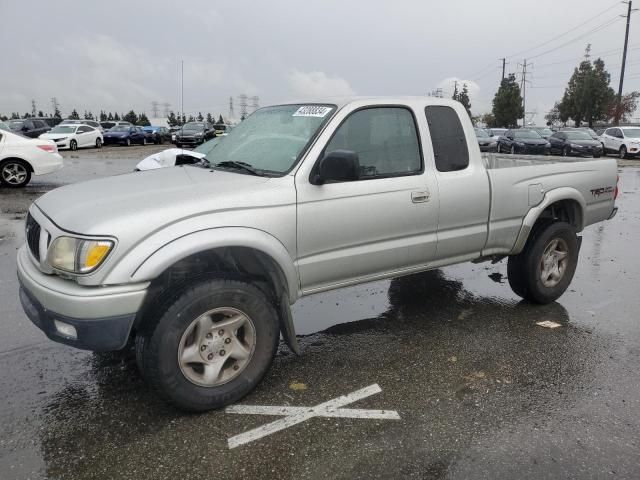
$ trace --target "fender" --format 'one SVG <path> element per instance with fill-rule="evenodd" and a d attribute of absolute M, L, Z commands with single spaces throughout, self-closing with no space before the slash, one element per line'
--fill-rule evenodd
<path fill-rule="evenodd" d="M 563 187 L 547 191 L 540 204 L 530 209 L 524 218 L 523 223 L 513 248 L 508 255 L 515 255 L 520 253 L 524 247 L 526 242 L 533 227 L 545 209 L 552 204 L 564 200 L 575 200 L 580 206 L 580 211 L 577 220 L 576 229 L 578 233 L 584 229 L 584 213 L 586 210 L 586 203 L 581 193 L 576 189 L 569 187 Z"/>
<path fill-rule="evenodd" d="M 218 227 L 198 231 L 179 237 L 160 246 L 146 258 L 131 264 L 131 257 L 127 256 L 120 259 L 119 263 L 108 275 L 105 284 L 112 278 L 121 276 L 121 269 L 129 265 L 136 265 L 133 270 L 129 269 L 128 278 L 129 282 L 149 281 L 157 277 L 173 264 L 191 255 L 208 250 L 223 247 L 246 247 L 260 251 L 271 257 L 281 269 L 287 283 L 289 295 L 289 303 L 293 304 L 300 296 L 300 287 L 296 268 L 290 255 L 282 243 L 275 237 L 261 230 L 244 227 Z"/>

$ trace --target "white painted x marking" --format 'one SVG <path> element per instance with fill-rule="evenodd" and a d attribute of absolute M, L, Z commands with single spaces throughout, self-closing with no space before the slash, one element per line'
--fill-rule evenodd
<path fill-rule="evenodd" d="M 279 415 L 285 417 L 235 436 L 228 439 L 228 445 L 230 449 L 259 439 L 310 419 L 314 417 L 380 419 L 399 420 L 400 416 L 395 410 L 346 409 L 341 407 L 381 392 L 381 388 L 376 384 L 369 386 L 346 395 L 328 401 L 312 407 L 266 406 L 235 405 L 226 408 L 225 413 L 264 415 Z"/>

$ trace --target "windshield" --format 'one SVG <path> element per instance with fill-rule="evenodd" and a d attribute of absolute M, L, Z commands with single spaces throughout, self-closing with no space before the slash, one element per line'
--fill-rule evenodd
<path fill-rule="evenodd" d="M 504 129 L 491 129 L 491 132 L 492 136 L 499 136 L 504 135 L 504 133 L 508 130 Z"/>
<path fill-rule="evenodd" d="M 73 133 L 75 132 L 77 127 L 68 125 L 60 125 L 55 127 L 48 133 Z"/>
<path fill-rule="evenodd" d="M 332 115 L 336 106 L 328 105 L 297 105 L 283 105 L 263 108 L 258 110 L 239 124 L 225 137 L 221 137 L 220 141 L 205 158 L 214 165 L 221 162 L 242 162 L 262 171 L 277 174 L 284 174 L 292 168 L 309 142 Z"/>
<path fill-rule="evenodd" d="M 585 131 L 567 131 L 565 132 L 567 139 L 574 140 L 592 140 L 592 138 L 590 134 Z"/>
<path fill-rule="evenodd" d="M 3 122 L 0 122 L 0 130 L 10 131 L 10 129 L 8 125 Z"/>
<path fill-rule="evenodd" d="M 183 130 L 200 130 L 204 129 L 205 125 L 202 123 L 188 123 L 184 125 Z"/>
<path fill-rule="evenodd" d="M 481 129 L 475 129 L 475 133 L 478 138 L 488 138 L 489 136 L 485 130 Z"/>
<path fill-rule="evenodd" d="M 110 129 L 110 131 L 119 132 L 128 132 L 130 128 L 129 126 L 121 125 L 119 126 L 114 126 L 114 127 Z"/>
<path fill-rule="evenodd" d="M 640 128 L 636 128 L 632 129 L 625 129 L 623 130 L 624 134 L 625 137 L 636 138 L 640 138 Z"/>
<path fill-rule="evenodd" d="M 514 131 L 514 138 L 529 139 L 540 139 L 541 137 L 537 132 L 530 130 L 518 130 Z"/>
<path fill-rule="evenodd" d="M 199 153 L 207 155 L 214 147 L 217 144 L 221 137 L 216 137 L 196 147 L 193 151 Z"/>
<path fill-rule="evenodd" d="M 542 128 L 534 130 L 541 135 L 547 135 L 549 136 L 553 134 L 553 131 L 547 128 Z"/>
<path fill-rule="evenodd" d="M 14 121 L 9 121 L 9 127 L 14 130 L 16 130 L 21 129 L 24 123 L 23 121 L 19 121 L 13 120 Z"/>
<path fill-rule="evenodd" d="M 81 120 L 64 120 L 60 123 L 63 124 L 76 124 L 81 123 Z"/>

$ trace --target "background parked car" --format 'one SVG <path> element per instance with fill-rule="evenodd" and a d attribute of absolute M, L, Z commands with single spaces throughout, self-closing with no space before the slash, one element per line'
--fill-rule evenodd
<path fill-rule="evenodd" d="M 484 129 L 496 144 L 500 136 L 502 136 L 506 133 L 508 129 L 504 128 L 491 128 L 489 129 Z"/>
<path fill-rule="evenodd" d="M 58 153 L 54 142 L 47 140 L 27 138 L 6 130 L 0 130 L 0 183 L 3 187 L 18 188 L 26 186 L 29 182 L 32 175 L 40 175 L 53 172 L 63 167 L 63 159 Z"/>
<path fill-rule="evenodd" d="M 640 155 L 640 127 L 613 127 L 607 129 L 600 138 L 605 154 L 608 152 L 617 153 L 620 158 L 634 157 Z"/>
<path fill-rule="evenodd" d="M 100 124 L 103 129 L 103 131 L 107 131 L 115 126 L 123 125 L 128 126 L 133 126 L 130 122 L 126 121 L 102 121 L 104 122 L 100 122 Z"/>
<path fill-rule="evenodd" d="M 74 151 L 79 148 L 90 147 L 101 148 L 103 144 L 103 135 L 100 130 L 89 125 L 81 124 L 65 124 L 61 123 L 50 131 L 42 135 L 38 138 L 54 141 L 58 149 L 69 149 Z"/>
<path fill-rule="evenodd" d="M 59 124 L 62 125 L 66 125 L 73 124 L 80 125 L 80 124 L 84 125 L 88 125 L 99 130 L 100 132 L 104 132 L 104 130 L 102 126 L 99 122 L 92 120 L 65 119 Z"/>
<path fill-rule="evenodd" d="M 504 153 L 508 152 L 513 154 L 517 153 L 534 154 L 542 155 L 549 154 L 550 145 L 548 141 L 544 139 L 535 131 L 527 129 L 516 129 L 512 130 L 507 130 L 503 136 L 499 137 L 497 144 L 497 153 Z"/>
<path fill-rule="evenodd" d="M 559 130 L 562 131 L 568 131 L 575 130 L 584 131 L 588 133 L 591 137 L 591 138 L 595 140 L 599 140 L 599 135 L 592 129 L 588 127 L 564 127 Z"/>
<path fill-rule="evenodd" d="M 119 125 L 111 128 L 111 129 L 104 133 L 104 142 L 106 145 L 113 144 L 117 144 L 129 146 L 132 144 L 139 144 L 143 145 L 147 143 L 145 134 L 140 127 L 123 125 Z"/>
<path fill-rule="evenodd" d="M 194 146 L 199 145 L 206 141 L 216 137 L 214 126 L 206 122 L 188 122 L 177 132 L 175 142 L 176 146 L 179 148 L 184 145 L 189 146 Z"/>
<path fill-rule="evenodd" d="M 529 130 L 531 130 L 535 131 L 543 138 L 548 140 L 554 132 L 549 128 L 547 127 L 528 127 Z"/>
<path fill-rule="evenodd" d="M 145 133 L 150 133 L 150 142 L 157 144 L 161 144 L 167 141 L 171 142 L 171 135 L 168 128 L 164 127 L 156 126 L 146 126 L 141 128 Z"/>
<path fill-rule="evenodd" d="M 594 140 L 586 131 L 580 130 L 568 130 L 554 133 L 549 139 L 551 154 L 560 154 L 564 156 L 592 156 L 596 158 L 601 156 L 603 152 L 602 146 L 598 140 Z"/>
<path fill-rule="evenodd" d="M 50 130 L 51 127 L 42 119 L 32 118 L 28 118 L 26 119 L 21 119 L 9 120 L 8 124 L 11 130 L 14 132 L 30 138 L 36 138 L 40 135 Z"/>
<path fill-rule="evenodd" d="M 479 147 L 482 152 L 494 151 L 497 144 L 489 135 L 484 129 L 478 128 L 474 128 Z"/>

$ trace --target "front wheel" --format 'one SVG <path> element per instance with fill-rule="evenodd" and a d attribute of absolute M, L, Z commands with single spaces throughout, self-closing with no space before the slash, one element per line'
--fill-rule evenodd
<path fill-rule="evenodd" d="M 571 148 L 569 146 L 565 146 L 562 151 L 562 155 L 566 157 L 570 156 L 571 154 Z"/>
<path fill-rule="evenodd" d="M 76 140 L 71 140 L 69 146 L 70 150 L 72 151 L 76 151 L 78 147 L 77 142 Z"/>
<path fill-rule="evenodd" d="M 125 143 L 127 147 L 131 146 L 131 142 L 130 138 L 127 138 Z"/>
<path fill-rule="evenodd" d="M 532 231 L 523 250 L 520 254 L 509 257 L 507 270 L 509 283 L 514 293 L 529 301 L 542 304 L 552 303 L 565 292 L 572 280 L 577 264 L 579 250 L 578 241 L 574 228 L 566 222 L 555 222 L 540 225 Z"/>
<path fill-rule="evenodd" d="M 501 147 L 500 143 L 497 143 L 496 150 L 497 153 L 502 153 Z"/>
<path fill-rule="evenodd" d="M 145 379 L 169 402 L 181 409 L 189 411 L 203 411 L 223 407 L 244 397 L 259 383 L 271 364 L 279 342 L 279 319 L 273 305 L 262 291 L 247 283 L 228 280 L 207 280 L 187 288 L 175 296 L 156 312 L 160 317 L 156 325 L 143 330 L 141 339 L 136 342 L 137 358 Z M 150 319 L 158 315 L 152 314 Z"/>
<path fill-rule="evenodd" d="M 512 145 L 510 149 L 510 152 L 512 155 L 516 153 L 516 150 L 515 145 Z"/>
<path fill-rule="evenodd" d="M 624 145 L 620 147 L 619 154 L 619 158 L 621 159 L 625 159 L 627 156 L 627 150 L 625 146 Z"/>
<path fill-rule="evenodd" d="M 24 162 L 20 160 L 14 160 L 10 159 L 0 163 L 0 184 L 9 188 L 23 188 L 28 184 L 31 178 L 31 171 L 28 165 Z"/>

